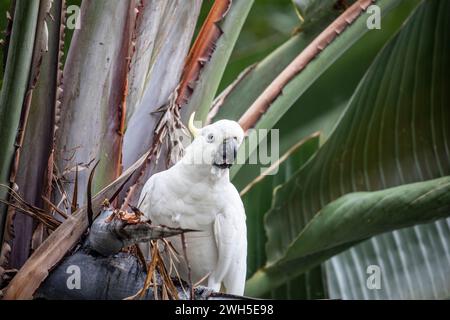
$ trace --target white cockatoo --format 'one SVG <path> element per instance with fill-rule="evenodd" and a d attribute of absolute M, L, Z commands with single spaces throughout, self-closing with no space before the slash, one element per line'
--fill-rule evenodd
<path fill-rule="evenodd" d="M 183 158 L 168 170 L 155 174 L 146 182 L 141 193 L 139 202 L 140 210 L 155 224 L 198 230 L 198 232 L 190 232 L 185 235 L 187 256 L 191 269 L 192 283 L 197 283 L 203 279 L 203 284 L 217 291 L 224 285 L 226 293 L 243 295 L 246 276 L 247 243 L 246 218 L 243 204 L 238 192 L 230 181 L 229 170 L 235 160 L 238 148 L 244 139 L 243 130 L 236 121 L 222 120 L 199 129 L 193 125 L 193 114 L 189 121 L 189 128 L 195 140 L 186 148 Z M 186 262 L 181 258 L 178 263 L 174 261 L 181 277 L 187 280 Z M 182 243 L 178 236 L 169 239 L 178 253 L 183 253 Z"/>

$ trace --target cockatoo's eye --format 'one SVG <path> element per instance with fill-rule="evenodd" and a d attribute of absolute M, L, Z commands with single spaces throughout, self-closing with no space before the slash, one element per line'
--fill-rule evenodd
<path fill-rule="evenodd" d="M 210 143 L 214 142 L 214 138 L 215 139 L 213 134 L 211 133 L 207 135 L 207 142 Z"/>

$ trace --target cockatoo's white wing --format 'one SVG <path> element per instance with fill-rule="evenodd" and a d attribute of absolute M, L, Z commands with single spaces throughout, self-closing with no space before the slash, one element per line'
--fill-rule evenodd
<path fill-rule="evenodd" d="M 230 271 L 226 274 L 223 281 L 228 293 L 233 294 L 240 295 L 244 294 L 247 270 L 247 232 L 244 220 L 243 226 L 243 230 L 238 232 L 236 240 L 237 243 L 235 256 L 231 263 L 230 267 Z"/>
<path fill-rule="evenodd" d="M 237 230 L 230 218 L 227 219 L 225 215 L 219 213 L 216 217 L 214 225 L 214 232 L 215 240 L 218 251 L 218 257 L 217 266 L 212 277 L 215 279 L 223 279 L 230 268 L 231 263 L 235 252 L 236 244 L 235 242 Z"/>
<path fill-rule="evenodd" d="M 237 294 L 242 295 L 244 290 L 246 271 L 246 265 L 247 247 L 246 234 L 245 213 L 243 205 L 238 193 L 234 187 L 230 184 L 229 192 L 227 192 L 227 205 L 223 213 L 217 214 L 214 224 L 214 229 L 215 239 L 218 251 L 218 259 L 217 266 L 212 275 L 212 279 L 223 281 L 228 293 Z"/>

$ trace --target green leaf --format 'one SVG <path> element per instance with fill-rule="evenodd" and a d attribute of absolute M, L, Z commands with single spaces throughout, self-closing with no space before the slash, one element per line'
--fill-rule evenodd
<path fill-rule="evenodd" d="M 299 238 L 305 228 L 327 204 L 345 194 L 358 191 L 371 191 L 441 177 L 450 174 L 450 164 L 447 146 L 450 133 L 444 105 L 449 95 L 442 89 L 448 82 L 449 64 L 445 58 L 450 51 L 449 40 L 443 36 L 447 26 L 444 19 L 437 19 L 439 12 L 449 13 L 450 8 L 445 1 L 424 3 L 396 38 L 382 51 L 361 83 L 340 123 L 329 139 L 310 162 L 290 181 L 278 190 L 276 202 L 267 217 L 269 265 L 275 265 L 300 252 L 312 254 L 311 250 L 302 246 L 302 242 Z M 403 223 L 396 221 L 398 227 L 425 222 L 431 218 L 421 211 L 421 218 Z M 377 233 L 392 230 L 392 224 L 385 220 L 386 229 L 376 229 Z M 446 216 L 449 211 L 433 212 L 433 218 Z M 324 236 L 330 232 L 323 229 Z M 350 240 L 357 241 L 349 234 Z M 290 233 L 284 232 L 288 226 Z M 353 233 L 363 232 L 355 229 Z M 435 37 L 428 36 L 435 33 Z"/>
<path fill-rule="evenodd" d="M 448 244 L 450 238 L 449 219 L 433 223 L 397 231 L 378 236 L 355 247 L 350 250 L 332 258 L 326 265 L 330 282 L 330 295 L 334 298 L 344 297 L 351 299 L 448 299 L 450 292 L 447 269 L 450 262 Z M 437 50 L 444 52 L 448 50 L 448 26 L 442 23 L 442 19 L 448 19 L 448 8 L 442 7 L 436 18 L 438 26 L 435 31 Z M 368 265 L 375 265 L 380 266 L 382 274 L 381 288 L 377 290 L 370 290 L 365 286 L 358 285 L 367 275 L 365 271 Z M 431 61 L 433 61 L 432 83 L 436 83 L 439 73 L 437 60 L 440 55 L 438 52 Z M 348 278 L 350 273 L 354 281 L 344 284 L 344 279 Z M 448 63 L 442 69 L 449 70 Z M 435 103 L 429 106 L 435 108 Z"/>
<path fill-rule="evenodd" d="M 253 6 L 240 33 L 221 81 L 218 92 L 222 92 L 238 77 L 241 72 L 249 66 L 259 62 L 290 38 L 298 31 L 299 20 L 293 8 L 290 0 L 257 0 Z"/>
<path fill-rule="evenodd" d="M 219 96 L 214 103 L 213 112 L 209 116 L 214 122 L 223 119 L 231 119 L 238 120 L 251 104 L 273 80 L 307 45 L 318 33 L 311 34 L 313 35 L 299 34 L 295 35 L 271 53 L 263 60 L 255 65 L 251 66 L 242 72 L 241 74 L 230 87 L 225 90 Z"/>
<path fill-rule="evenodd" d="M 250 279 L 247 284 L 246 294 L 253 296 L 262 294 L 269 288 L 285 281 L 288 275 L 292 277 L 308 270 L 311 266 L 322 262 L 341 250 L 359 241 L 380 233 L 434 220 L 450 215 L 450 176 L 432 180 L 404 185 L 384 190 L 369 192 L 350 193 L 330 203 L 321 209 L 289 246 L 285 254 L 275 261 L 271 262 L 258 272 L 256 277 Z M 262 283 L 258 281 L 258 277 L 264 277 L 269 283 Z M 267 222 L 273 227 L 273 221 Z M 268 230 L 269 236 L 273 230 Z"/>
<path fill-rule="evenodd" d="M 342 265 L 341 255 L 333 259 L 331 263 L 340 265 L 339 276 L 343 276 L 351 270 L 357 269 L 361 270 L 361 266 L 366 266 L 372 264 L 380 265 L 383 271 L 382 288 L 376 291 L 376 295 L 365 287 L 353 288 L 345 293 L 348 297 L 356 298 L 361 297 L 389 299 L 390 298 L 415 299 L 441 299 L 450 297 L 450 288 L 445 270 L 448 266 L 448 251 L 446 247 L 450 237 L 447 219 L 435 223 L 397 231 L 379 236 L 363 243 L 352 249 L 350 253 L 343 253 L 342 258 L 352 254 L 353 264 Z M 436 38 L 435 47 L 436 52 L 431 59 L 427 59 L 428 63 L 433 65 L 433 69 L 429 69 L 428 75 L 435 90 L 439 90 L 439 78 L 444 79 L 438 70 L 440 63 L 438 59 L 442 59 L 439 52 L 449 52 L 448 25 L 442 21 L 448 18 L 449 12 L 448 4 L 441 4 L 439 12 L 435 17 L 437 24 L 434 34 Z M 441 70 L 449 70 L 448 61 L 440 60 L 444 63 Z M 433 111 L 436 107 L 434 97 L 430 106 Z M 447 128 L 443 133 L 448 138 L 448 124 L 442 123 Z M 432 115 L 430 120 L 436 121 Z M 440 168 L 440 172 L 448 169 Z M 359 279 L 361 273 L 357 273 Z M 444 80 L 448 83 L 448 78 Z M 379 248 L 384 248 L 380 252 Z M 391 285 L 395 283 L 399 285 Z"/>
<path fill-rule="evenodd" d="M 272 194 L 277 187 L 289 180 L 292 176 L 316 151 L 319 145 L 319 133 L 315 133 L 309 137 L 300 141 L 281 157 L 278 163 L 267 169 L 263 172 L 240 193 L 246 211 L 248 230 L 248 258 L 247 263 L 248 275 L 252 275 L 257 269 L 265 264 L 265 247 L 266 239 L 263 221 L 264 214 L 269 210 L 272 204 Z"/>
<path fill-rule="evenodd" d="M 450 215 L 450 176 L 437 179 L 410 184 L 379 191 L 370 192 L 352 193 L 345 195 L 329 204 L 318 212 L 297 237 L 286 253 L 284 259 L 288 260 L 313 254 L 345 243 L 367 238 L 375 234 L 437 219 Z"/>
<path fill-rule="evenodd" d="M 299 232 L 326 203 L 345 193 L 363 190 L 375 190 L 397 185 L 439 177 L 450 171 L 445 151 L 446 135 L 437 135 L 447 127 L 441 120 L 430 123 L 428 118 L 441 119 L 444 111 L 439 104 L 434 110 L 435 114 L 429 114 L 429 101 L 440 102 L 442 92 L 433 89 L 429 81 L 423 80 L 420 93 L 416 88 L 419 75 L 430 74 L 433 69 L 433 65 L 418 61 L 420 57 L 416 54 L 425 31 L 432 32 L 436 26 L 430 17 L 423 26 L 422 32 L 416 32 L 422 23 L 421 15 L 415 15 L 412 21 L 389 46 L 384 49 L 361 84 L 351 102 L 347 111 L 333 134 L 313 160 L 284 188 L 302 204 L 299 214 L 303 223 L 295 225 Z M 428 38 L 428 44 L 419 47 L 424 61 L 434 55 L 434 38 Z M 446 76 L 441 74 L 436 83 L 446 83 Z M 443 60 L 437 60 L 440 65 L 444 64 Z M 287 194 L 280 190 L 280 196 Z M 289 207 L 289 203 L 279 200 Z M 417 140 L 417 135 L 423 138 Z M 399 97 L 398 92 L 404 93 Z M 389 106 L 390 112 L 386 111 Z"/>
<path fill-rule="evenodd" d="M 323 142 L 327 139 L 346 106 L 347 102 L 359 81 L 377 53 L 383 46 L 399 29 L 405 20 L 420 1 L 379 1 L 378 5 L 382 8 L 383 33 L 378 30 L 368 30 L 366 24 L 367 15 L 364 14 L 350 26 L 320 54 L 297 76 L 283 89 L 283 94 L 278 97 L 256 125 L 256 129 L 265 128 L 280 128 L 280 153 L 284 152 L 296 141 L 316 131 L 322 131 Z M 240 189 L 255 177 L 258 167 L 254 165 L 235 165 L 230 172 L 234 182 Z M 256 151 L 252 150 L 247 139 L 240 153 L 240 157 L 246 157 Z M 346 77 L 346 81 L 342 81 L 343 73 Z M 245 167 L 245 173 L 238 172 Z"/>
<path fill-rule="evenodd" d="M 39 2 L 35 1 L 17 0 L 15 6 L 14 22 L 12 32 L 8 53 L 7 64 L 4 75 L 2 89 L 0 96 L 0 143 L 2 147 L 0 154 L 0 184 L 4 184 L 9 185 L 9 176 L 15 148 L 14 149 L 15 140 L 20 119 L 22 107 L 28 85 L 28 81 L 30 73 L 38 13 L 39 9 Z M 6 206 L 0 203 L 0 242 L 3 238 L 3 232 L 6 215 Z M 0 198 L 4 199 L 6 194 L 3 189 L 0 193 Z"/>
<path fill-rule="evenodd" d="M 330 298 L 335 299 L 447 299 L 450 295 L 450 288 L 448 280 L 448 268 L 450 264 L 449 245 L 450 233 L 449 220 L 448 218 L 430 224 L 420 225 L 383 234 L 366 241 L 334 257 L 325 263 L 325 267 L 327 276 Z M 380 267 L 381 287 L 376 290 L 370 289 L 365 285 L 368 277 L 367 269 L 370 265 Z"/>
<path fill-rule="evenodd" d="M 326 19 L 324 18 L 321 25 L 314 28 L 303 31 L 293 36 L 283 44 L 277 48 L 261 61 L 254 65 L 242 71 L 241 75 L 225 90 L 220 95 L 214 103 L 213 109 L 208 116 L 209 119 L 215 121 L 223 119 L 233 119 L 238 120 L 253 102 L 275 78 L 326 26 L 328 21 L 337 17 L 340 11 L 335 10 L 330 12 Z"/>
<path fill-rule="evenodd" d="M 319 146 L 319 134 L 318 132 L 300 141 L 281 157 L 278 163 L 274 164 L 271 168 L 267 169 L 256 179 L 240 192 L 245 209 L 247 218 L 247 237 L 248 245 L 247 268 L 248 276 L 252 276 L 256 271 L 266 263 L 265 244 L 267 239 L 263 221 L 265 213 L 269 210 L 272 204 L 273 193 L 276 188 L 290 179 L 293 174 L 316 152 Z M 302 275 L 271 292 L 270 297 L 278 299 L 291 298 L 325 298 L 323 293 L 324 287 L 322 280 L 322 272 L 320 266 L 310 272 L 308 275 Z"/>

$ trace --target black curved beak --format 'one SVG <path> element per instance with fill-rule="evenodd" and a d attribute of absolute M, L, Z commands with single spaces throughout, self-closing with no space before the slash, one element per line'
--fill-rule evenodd
<path fill-rule="evenodd" d="M 238 146 L 237 140 L 233 138 L 229 138 L 224 140 L 218 152 L 215 160 L 214 165 L 221 168 L 230 168 L 235 161 L 235 160 L 237 156 Z"/>

